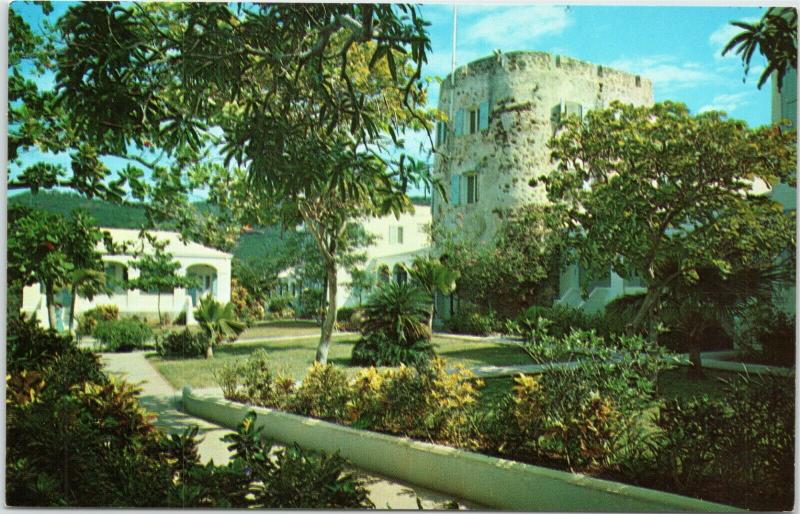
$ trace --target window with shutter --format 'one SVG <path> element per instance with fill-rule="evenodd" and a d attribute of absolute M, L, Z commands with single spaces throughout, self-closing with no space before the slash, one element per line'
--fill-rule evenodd
<path fill-rule="evenodd" d="M 478 179 L 477 175 L 468 175 L 467 178 L 467 204 L 477 203 L 478 199 Z"/>
<path fill-rule="evenodd" d="M 402 226 L 398 226 L 397 229 L 397 235 L 396 239 L 398 244 L 403 244 L 404 240 L 403 235 L 404 235 L 404 231 Z"/>
<path fill-rule="evenodd" d="M 451 178 L 451 182 L 450 201 L 452 205 L 460 205 L 460 175 L 453 175 Z"/>
<path fill-rule="evenodd" d="M 478 130 L 479 114 L 478 110 L 469 110 L 469 134 L 475 134 Z"/>
<path fill-rule="evenodd" d="M 459 109 L 456 113 L 455 120 L 455 135 L 463 135 L 464 113 L 463 109 Z"/>
<path fill-rule="evenodd" d="M 489 123 L 489 104 L 488 100 L 481 103 L 479 109 L 479 130 L 483 131 L 488 129 Z"/>

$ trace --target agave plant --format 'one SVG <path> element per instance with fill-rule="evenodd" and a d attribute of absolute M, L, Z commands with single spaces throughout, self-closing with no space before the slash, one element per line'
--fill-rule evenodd
<path fill-rule="evenodd" d="M 235 314 L 235 306 L 229 302 L 224 305 L 214 300 L 210 295 L 206 295 L 201 300 L 197 308 L 194 312 L 194 316 L 201 328 L 208 338 L 206 350 L 206 358 L 213 358 L 213 346 L 220 344 L 226 339 L 233 340 L 243 331 L 246 326 L 244 322 L 238 320 Z"/>
<path fill-rule="evenodd" d="M 381 333 L 385 335 L 394 343 L 405 346 L 412 345 L 422 339 L 429 339 L 431 334 L 427 323 L 429 314 L 430 296 L 424 291 L 413 285 L 403 283 L 389 282 L 378 289 L 370 298 L 364 309 L 365 319 L 361 329 L 364 334 Z"/>

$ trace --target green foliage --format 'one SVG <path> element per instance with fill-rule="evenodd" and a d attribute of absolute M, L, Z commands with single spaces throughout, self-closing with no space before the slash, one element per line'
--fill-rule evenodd
<path fill-rule="evenodd" d="M 469 232 L 469 227 L 458 227 L 450 231 L 438 229 L 433 235 L 436 246 L 442 249 L 441 263 L 459 275 L 456 292 L 461 300 L 480 307 L 485 312 L 492 311 L 503 319 L 513 319 L 526 307 L 533 304 L 549 302 L 557 292 L 558 278 L 565 239 L 564 234 L 565 221 L 560 211 L 536 205 L 529 205 L 512 212 L 501 212 L 502 222 L 494 239 L 486 244 L 476 244 L 474 238 L 465 238 L 464 234 Z M 504 291 L 501 296 L 495 291 Z"/>
<path fill-rule="evenodd" d="M 540 319 L 546 320 L 547 332 L 554 337 L 559 338 L 567 336 L 574 330 L 587 331 L 600 328 L 602 324 L 599 316 L 588 315 L 580 309 L 565 305 L 557 304 L 551 307 L 534 305 L 526 310 L 520 320 L 522 335 L 528 339 L 534 338 Z"/>
<path fill-rule="evenodd" d="M 293 307 L 294 299 L 291 295 L 285 294 L 278 296 L 274 296 L 269 299 L 268 310 L 270 313 L 280 318 L 290 317 L 294 312 Z"/>
<path fill-rule="evenodd" d="M 796 344 L 795 319 L 772 305 L 758 302 L 749 304 L 743 314 L 742 324 L 739 335 L 739 345 L 747 356 L 767 364 L 790 367 L 795 366 Z"/>
<path fill-rule="evenodd" d="M 187 329 L 177 332 L 168 332 L 164 334 L 158 334 L 155 339 L 155 347 L 157 352 L 161 357 L 172 358 L 190 358 L 203 356 L 207 347 L 207 335 L 203 333 L 196 333 Z"/>
<path fill-rule="evenodd" d="M 270 358 L 266 351 L 258 350 L 249 356 L 246 361 L 227 364 L 216 374 L 216 378 L 226 398 L 239 401 L 245 401 L 256 405 L 273 408 L 287 408 L 295 391 L 295 381 L 289 377 L 272 371 L 270 367 Z"/>
<path fill-rule="evenodd" d="M 767 59 L 767 65 L 759 79 L 758 86 L 759 90 L 775 71 L 778 89 L 782 88 L 783 79 L 790 68 L 796 69 L 797 43 L 797 10 L 793 7 L 769 7 L 763 16 L 758 22 L 750 23 L 736 21 L 730 23 L 744 30 L 731 39 L 722 50 L 722 56 L 735 49 L 735 53 L 741 56 L 744 67 L 745 79 L 749 71 L 751 59 L 756 49 Z"/>
<path fill-rule="evenodd" d="M 764 127 L 750 129 L 741 121 L 728 119 L 721 113 L 713 111 L 692 116 L 683 104 L 667 102 L 643 108 L 614 103 L 607 109 L 590 111 L 584 120 L 567 120 L 563 131 L 551 141 L 552 157 L 558 168 L 546 178 L 548 196 L 557 209 L 565 211 L 569 223 L 568 242 L 590 277 L 607 276 L 609 268 L 621 276 L 638 275 L 647 283 L 648 295 L 631 323 L 637 331 L 662 302 L 662 295 L 672 295 L 676 303 L 702 312 L 716 309 L 709 302 L 697 308 L 697 300 L 712 289 L 703 287 L 702 282 L 736 286 L 729 276 L 751 269 L 764 269 L 787 255 L 794 259 L 795 237 L 794 217 L 785 216 L 780 205 L 768 197 L 749 194 L 754 178 L 773 185 L 779 181 L 791 183 L 790 171 L 796 168 L 795 135 Z M 693 295 L 685 296 L 678 291 L 690 291 Z M 668 310 L 676 311 L 674 302 Z"/>
<path fill-rule="evenodd" d="M 109 228 L 123 228 L 138 229 L 146 224 L 145 206 L 123 205 L 95 198 L 90 199 L 71 192 L 49 191 L 40 191 L 35 195 L 28 192 L 12 196 L 8 200 L 9 205 L 21 205 L 54 213 L 67 217 L 75 210 L 82 210 L 97 221 L 99 226 Z M 164 225 L 156 228 L 169 228 Z"/>
<path fill-rule="evenodd" d="M 106 351 L 117 352 L 125 352 L 142 349 L 147 342 L 153 337 L 153 333 L 149 326 L 143 322 L 130 318 L 106 321 L 102 320 L 98 322 L 93 332 L 93 337 L 105 345 Z"/>
<path fill-rule="evenodd" d="M 66 352 L 76 347 L 72 338 L 60 335 L 52 330 L 45 331 L 41 329 L 35 316 L 28 320 L 22 317 L 9 319 L 7 327 L 7 344 L 6 348 L 7 372 L 21 371 L 25 369 L 38 369 L 57 356 Z"/>
<path fill-rule="evenodd" d="M 235 452 L 234 462 L 230 466 L 248 472 L 247 486 L 239 489 L 253 493 L 247 502 L 248 506 L 271 509 L 276 508 L 286 508 L 361 509 L 374 507 L 361 480 L 345 470 L 347 462 L 337 454 L 332 455 L 307 451 L 296 445 L 276 450 L 262 440 L 260 427 L 256 428 L 256 414 L 251 412 L 242 422 L 235 433 L 227 436 L 222 440 L 232 443 L 228 447 Z"/>
<path fill-rule="evenodd" d="M 342 369 L 331 364 L 322 364 L 315 362 L 309 369 L 295 395 L 293 407 L 296 412 L 305 415 L 324 419 L 339 420 L 345 419 L 347 403 L 350 399 L 347 376 Z"/>
<path fill-rule="evenodd" d="M 346 323 L 350 321 L 350 319 L 357 308 L 353 307 L 342 307 L 337 309 L 337 322 Z"/>
<path fill-rule="evenodd" d="M 251 326 L 255 321 L 263 319 L 264 315 L 264 308 L 262 303 L 255 297 L 250 294 L 249 289 L 241 283 L 234 277 L 231 281 L 231 303 L 234 303 L 236 316 L 240 319 L 244 320 L 247 325 Z"/>
<path fill-rule="evenodd" d="M 370 298 L 363 310 L 364 318 L 361 324 L 362 337 L 354 346 L 352 358 L 354 363 L 373 365 L 397 365 L 402 363 L 412 365 L 423 363 L 435 354 L 430 343 L 430 330 L 428 325 L 430 297 L 423 291 L 410 284 L 390 282 L 381 286 Z"/>
<path fill-rule="evenodd" d="M 428 339 L 421 339 L 409 345 L 397 345 L 385 334 L 381 332 L 375 332 L 362 336 L 355 344 L 352 351 L 351 364 L 362 366 L 397 366 L 402 364 L 415 367 L 427 363 L 435 354 L 432 344 Z"/>
<path fill-rule="evenodd" d="M 223 305 L 208 295 L 203 297 L 194 313 L 195 318 L 203 331 L 206 335 L 208 344 L 207 351 L 211 351 L 212 345 L 219 345 L 225 340 L 235 340 L 247 326 L 237 319 L 234 310 L 234 305 L 230 302 Z"/>
<path fill-rule="evenodd" d="M 670 401 L 661 410 L 658 422 L 663 437 L 657 455 L 659 473 L 654 479 L 671 487 L 683 494 L 703 495 L 709 500 L 730 503 L 747 509 L 764 510 L 785 510 L 791 508 L 794 501 L 793 488 L 785 486 L 794 480 L 794 377 L 777 377 L 749 378 L 741 377 L 728 384 L 725 398 L 711 400 L 707 397 Z"/>
<path fill-rule="evenodd" d="M 430 334 L 427 324 L 428 306 L 430 299 L 426 293 L 412 285 L 404 283 L 389 282 L 378 289 L 370 298 L 364 309 L 365 318 L 362 331 L 365 335 L 378 332 L 385 334 L 389 340 L 398 345 L 410 345 L 422 339 L 430 338 Z"/>
<path fill-rule="evenodd" d="M 82 313 L 78 318 L 78 324 L 77 331 L 78 335 L 92 335 L 98 321 L 106 321 L 117 320 L 119 317 L 119 307 L 110 303 L 109 305 L 98 305 Z"/>
<path fill-rule="evenodd" d="M 484 314 L 474 309 L 462 304 L 458 312 L 454 313 L 445 323 L 445 328 L 450 332 L 458 334 L 465 334 L 481 336 L 487 336 L 497 331 L 499 324 L 493 311 Z"/>

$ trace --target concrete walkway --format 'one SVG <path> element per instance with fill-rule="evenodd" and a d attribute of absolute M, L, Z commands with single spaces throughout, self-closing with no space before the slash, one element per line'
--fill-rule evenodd
<path fill-rule="evenodd" d="M 217 464 L 227 464 L 231 455 L 222 439 L 230 430 L 186 414 L 180 410 L 181 396 L 150 364 L 145 357 L 145 352 L 132 352 L 130 353 L 109 353 L 101 354 L 102 361 L 107 372 L 123 378 L 132 383 L 138 384 L 141 389 L 140 400 L 143 407 L 157 415 L 155 425 L 161 429 L 170 433 L 181 432 L 188 427 L 199 426 L 198 436 L 204 438 L 199 445 L 199 451 L 203 464 L 212 460 Z M 356 469 L 356 473 L 363 479 L 367 487 L 371 501 L 380 509 L 392 509 L 417 510 L 417 497 L 425 509 L 441 509 L 453 498 L 424 488 L 360 470 Z M 487 509 L 473 503 L 457 500 L 462 509 L 481 510 Z"/>

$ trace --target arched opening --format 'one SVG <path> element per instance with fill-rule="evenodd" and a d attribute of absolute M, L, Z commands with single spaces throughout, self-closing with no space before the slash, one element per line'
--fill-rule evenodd
<path fill-rule="evenodd" d="M 401 284 L 405 284 L 408 279 L 408 275 L 404 267 L 400 264 L 396 264 L 393 269 L 393 278 L 396 283 Z"/>
<path fill-rule="evenodd" d="M 380 282 L 383 283 L 389 282 L 391 278 L 391 273 L 387 265 L 383 264 L 378 269 L 378 277 Z"/>
<path fill-rule="evenodd" d="M 194 278 L 194 285 L 188 289 L 188 293 L 192 300 L 192 304 L 196 306 L 199 302 L 201 298 L 208 294 L 215 298 L 217 295 L 217 274 L 216 269 L 208 265 L 200 265 L 189 266 L 186 273 L 187 277 Z"/>
<path fill-rule="evenodd" d="M 121 294 L 125 292 L 126 288 L 125 286 L 128 279 L 128 269 L 123 263 L 108 261 L 105 264 L 105 278 L 106 286 L 112 294 Z"/>

